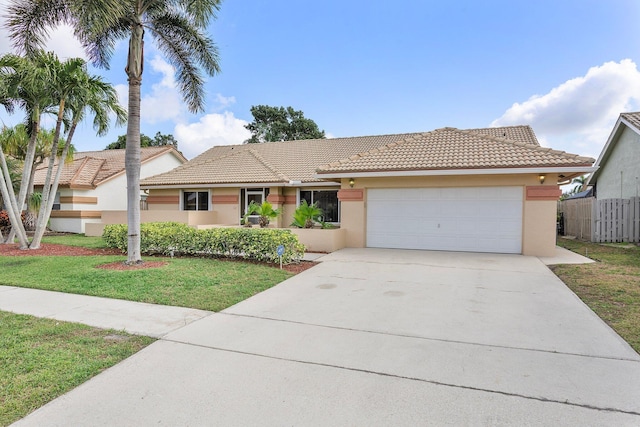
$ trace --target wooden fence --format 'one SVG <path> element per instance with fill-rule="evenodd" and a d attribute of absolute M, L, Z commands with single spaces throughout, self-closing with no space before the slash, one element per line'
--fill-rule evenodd
<path fill-rule="evenodd" d="M 570 235 L 583 240 L 589 240 L 595 242 L 640 242 L 640 197 L 635 197 L 630 199 L 611 199 L 597 200 L 593 198 L 566 200 L 559 203 L 559 212 L 563 213 L 565 235 Z"/>
<path fill-rule="evenodd" d="M 567 200 L 559 202 L 559 212 L 563 212 L 564 226 L 564 234 L 570 236 L 574 236 L 579 239 L 589 241 L 592 239 L 592 213 L 595 202 L 595 198 L 586 198 L 582 199 L 577 199 Z"/>

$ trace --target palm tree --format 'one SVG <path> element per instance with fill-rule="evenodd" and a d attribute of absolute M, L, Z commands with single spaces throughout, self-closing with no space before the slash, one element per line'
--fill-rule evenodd
<path fill-rule="evenodd" d="M 67 0 L 13 0 L 8 9 L 7 28 L 16 48 L 31 55 L 42 44 L 50 28 L 64 23 L 73 25 L 75 34 L 86 49 L 91 60 L 96 64 L 108 68 L 117 40 L 129 39 L 127 64 L 125 69 L 129 83 L 127 141 L 125 155 L 125 166 L 127 179 L 128 221 L 128 263 L 141 263 L 140 252 L 140 91 L 144 64 L 143 46 L 145 30 L 149 32 L 159 49 L 176 69 L 179 88 L 191 112 L 203 111 L 204 97 L 202 69 L 211 76 L 219 71 L 217 50 L 212 40 L 203 33 L 219 8 L 220 0 L 105 0 L 99 1 Z"/>
<path fill-rule="evenodd" d="M 34 188 L 34 184 L 35 170 L 51 155 L 51 151 L 54 147 L 54 142 L 55 130 L 45 129 L 41 129 L 36 138 L 36 149 L 33 162 L 31 175 L 29 181 L 26 198 L 28 207 L 26 223 L 31 224 L 38 210 L 32 208 L 31 200 L 35 197 Z M 5 126 L 0 133 L 0 142 L 8 161 L 13 159 L 22 166 L 24 162 L 30 139 L 27 128 L 24 124 L 19 124 L 11 128 Z M 59 139 L 56 149 L 59 156 L 62 153 L 65 143 L 64 139 Z M 75 149 L 72 145 L 66 154 L 65 161 L 72 160 Z M 14 191 L 19 192 L 19 182 L 14 180 Z M 11 242 L 13 238 L 9 237 L 7 243 Z"/>
<path fill-rule="evenodd" d="M 22 249 L 26 249 L 28 245 L 26 234 L 22 223 L 19 219 L 22 208 L 25 204 L 34 161 L 38 134 L 40 130 L 41 114 L 53 103 L 51 89 L 48 83 L 55 78 L 55 65 L 58 61 L 53 54 L 45 53 L 38 51 L 28 58 L 10 54 L 0 57 L 0 90 L 3 105 L 10 113 L 18 106 L 27 113 L 25 120 L 29 137 L 29 141 L 25 155 L 24 165 L 19 194 L 16 198 L 8 182 L 9 176 L 7 171 L 4 153 L 0 156 L 1 165 L 4 173 L 0 189 L 5 200 L 10 206 L 8 211 L 12 224 L 12 233 L 16 232 Z"/>
<path fill-rule="evenodd" d="M 30 245 L 31 249 L 38 249 L 53 207 L 54 201 L 63 167 L 63 159 L 67 159 L 70 152 L 71 144 L 78 123 L 84 119 L 87 112 L 93 115 L 93 126 L 98 135 L 104 135 L 108 132 L 110 125 L 110 113 L 116 114 L 116 125 L 123 125 L 126 119 L 126 112 L 118 103 L 116 90 L 98 76 L 91 76 L 87 73 L 83 63 L 83 72 L 74 72 L 66 77 L 71 80 L 60 86 L 70 88 L 59 92 L 64 95 L 59 102 L 59 112 L 53 144 L 59 147 L 60 133 L 60 128 L 65 119 L 69 124 L 67 131 L 67 137 L 60 154 L 52 151 L 49 160 L 47 175 L 43 189 L 42 198 L 39 208 L 38 220 L 33 239 Z M 53 169 L 57 153 L 58 165 L 52 180 Z"/>
<path fill-rule="evenodd" d="M 574 187 L 573 192 L 574 193 L 576 193 L 584 189 L 584 185 L 587 183 L 588 179 L 588 175 L 583 175 L 576 178 L 575 178 L 570 182 L 573 184 L 578 184 L 578 186 Z"/>

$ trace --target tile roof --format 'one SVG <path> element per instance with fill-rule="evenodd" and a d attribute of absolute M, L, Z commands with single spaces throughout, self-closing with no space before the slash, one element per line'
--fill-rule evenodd
<path fill-rule="evenodd" d="M 65 163 L 62 172 L 60 179 L 59 186 L 64 187 L 70 187 L 93 188 L 112 177 L 125 171 L 125 149 L 117 149 L 111 150 L 80 152 L 75 153 L 72 161 Z M 176 156 L 186 161 L 182 154 L 170 146 L 162 146 L 158 147 L 147 147 L 141 148 L 141 162 L 144 163 L 152 159 L 165 153 L 173 152 Z M 41 186 L 45 183 L 48 161 L 46 161 L 36 169 L 34 180 L 34 185 Z"/>
<path fill-rule="evenodd" d="M 528 143 L 516 141 L 502 137 L 491 136 L 491 132 L 478 132 L 478 130 L 461 130 L 454 128 L 444 128 L 404 139 L 382 147 L 328 164 L 319 168 L 318 173 L 392 171 L 467 169 L 548 167 L 569 166 L 590 166 L 595 160 Z"/>
<path fill-rule="evenodd" d="M 511 126 L 496 128 L 462 130 L 447 128 L 425 133 L 413 133 L 328 139 L 305 140 L 224 146 L 216 146 L 171 171 L 141 180 L 142 187 L 171 185 L 180 186 L 204 184 L 284 183 L 295 181 L 310 183 L 323 181 L 317 174 L 356 170 L 399 170 L 469 168 L 522 167 L 576 165 L 592 164 L 593 160 L 541 147 L 532 129 L 528 126 Z"/>
<path fill-rule="evenodd" d="M 532 128 L 527 125 L 521 125 L 519 126 L 496 127 L 475 129 L 466 129 L 468 131 L 498 138 L 503 138 L 522 143 L 534 145 L 539 145 L 539 143 Z"/>
<path fill-rule="evenodd" d="M 277 142 L 221 146 L 215 146 L 188 162 L 168 172 L 141 180 L 142 186 L 232 183 L 251 183 L 255 182 L 274 183 L 288 183 L 289 181 L 322 182 L 314 176 L 317 167 L 357 153 L 364 152 L 386 144 L 418 134 L 410 133 L 386 135 Z"/>

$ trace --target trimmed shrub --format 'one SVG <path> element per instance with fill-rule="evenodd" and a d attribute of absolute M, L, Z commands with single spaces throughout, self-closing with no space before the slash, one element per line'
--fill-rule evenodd
<path fill-rule="evenodd" d="M 279 245 L 283 245 L 285 249 L 282 259 L 284 264 L 300 260 L 304 252 L 304 247 L 290 230 L 283 229 L 225 228 L 215 228 L 203 230 L 197 230 L 183 223 L 167 222 L 163 223 L 141 223 L 141 253 L 149 255 L 155 254 L 174 255 L 211 256 L 234 257 L 275 263 L 280 261 L 276 251 Z M 103 237 L 107 245 L 127 252 L 127 225 L 105 225 Z"/>

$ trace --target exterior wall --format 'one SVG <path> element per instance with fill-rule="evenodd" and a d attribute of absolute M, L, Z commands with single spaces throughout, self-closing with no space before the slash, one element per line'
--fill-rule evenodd
<path fill-rule="evenodd" d="M 113 210 L 119 211 L 127 209 L 126 190 L 126 174 L 122 173 L 93 189 L 77 189 L 63 188 L 59 189 L 61 200 L 59 211 L 53 211 L 50 221 L 51 230 L 78 233 L 85 233 L 86 224 L 101 223 L 99 212 Z M 182 164 L 182 161 L 171 154 L 167 154 L 145 163 L 141 166 L 140 179 L 168 171 Z"/>
<path fill-rule="evenodd" d="M 348 185 L 348 179 L 342 179 L 342 189 L 351 191 L 359 189 L 364 190 L 362 200 L 350 200 L 341 195 L 341 228 L 346 230 L 346 247 L 366 247 L 366 206 L 367 188 L 413 188 L 436 187 L 473 187 L 496 186 L 523 186 L 523 244 L 522 251 L 523 255 L 544 256 L 554 255 L 555 251 L 557 193 L 557 176 L 548 175 L 545 186 L 539 183 L 537 174 L 530 175 L 481 175 L 434 177 L 400 177 L 378 178 L 356 178 L 353 189 Z M 539 187 L 545 187 L 539 196 L 534 190 Z"/>
<path fill-rule="evenodd" d="M 178 211 L 180 208 L 180 189 L 154 189 L 149 191 L 147 198 L 148 211 L 156 210 L 167 211 Z"/>
<path fill-rule="evenodd" d="M 304 229 L 292 228 L 292 232 L 298 236 L 300 242 L 304 244 L 307 251 L 318 252 L 332 252 L 346 247 L 346 230 L 340 228 L 334 229 Z"/>
<path fill-rule="evenodd" d="M 281 209 L 282 213 L 279 217 L 270 222 L 270 226 L 285 228 L 289 226 L 293 221 L 293 215 L 297 206 L 296 204 L 297 200 L 297 189 L 290 187 L 271 187 L 269 190 L 269 195 L 266 200 L 273 204 L 274 209 Z"/>
<path fill-rule="evenodd" d="M 214 188 L 211 190 L 212 198 L 212 208 L 216 215 L 216 220 L 215 224 L 228 225 L 240 225 L 240 188 Z"/>
<path fill-rule="evenodd" d="M 596 196 L 600 200 L 612 198 L 625 198 L 636 197 L 640 195 L 640 135 L 625 126 L 619 138 L 613 147 L 605 164 L 601 166 L 596 184 L 597 190 Z"/>
<path fill-rule="evenodd" d="M 52 230 L 61 232 L 84 233 L 86 223 L 91 223 L 100 222 L 100 207 L 99 209 L 100 194 L 93 190 L 81 190 L 65 188 L 59 188 L 58 192 L 60 196 L 60 210 L 56 210 L 52 211 L 49 222 L 49 226 Z"/>
<path fill-rule="evenodd" d="M 531 201 L 525 201 L 523 215 L 524 215 L 523 230 L 523 254 L 537 256 L 554 256 L 556 248 L 556 240 L 557 230 L 556 226 L 557 216 L 557 200 Z"/>

